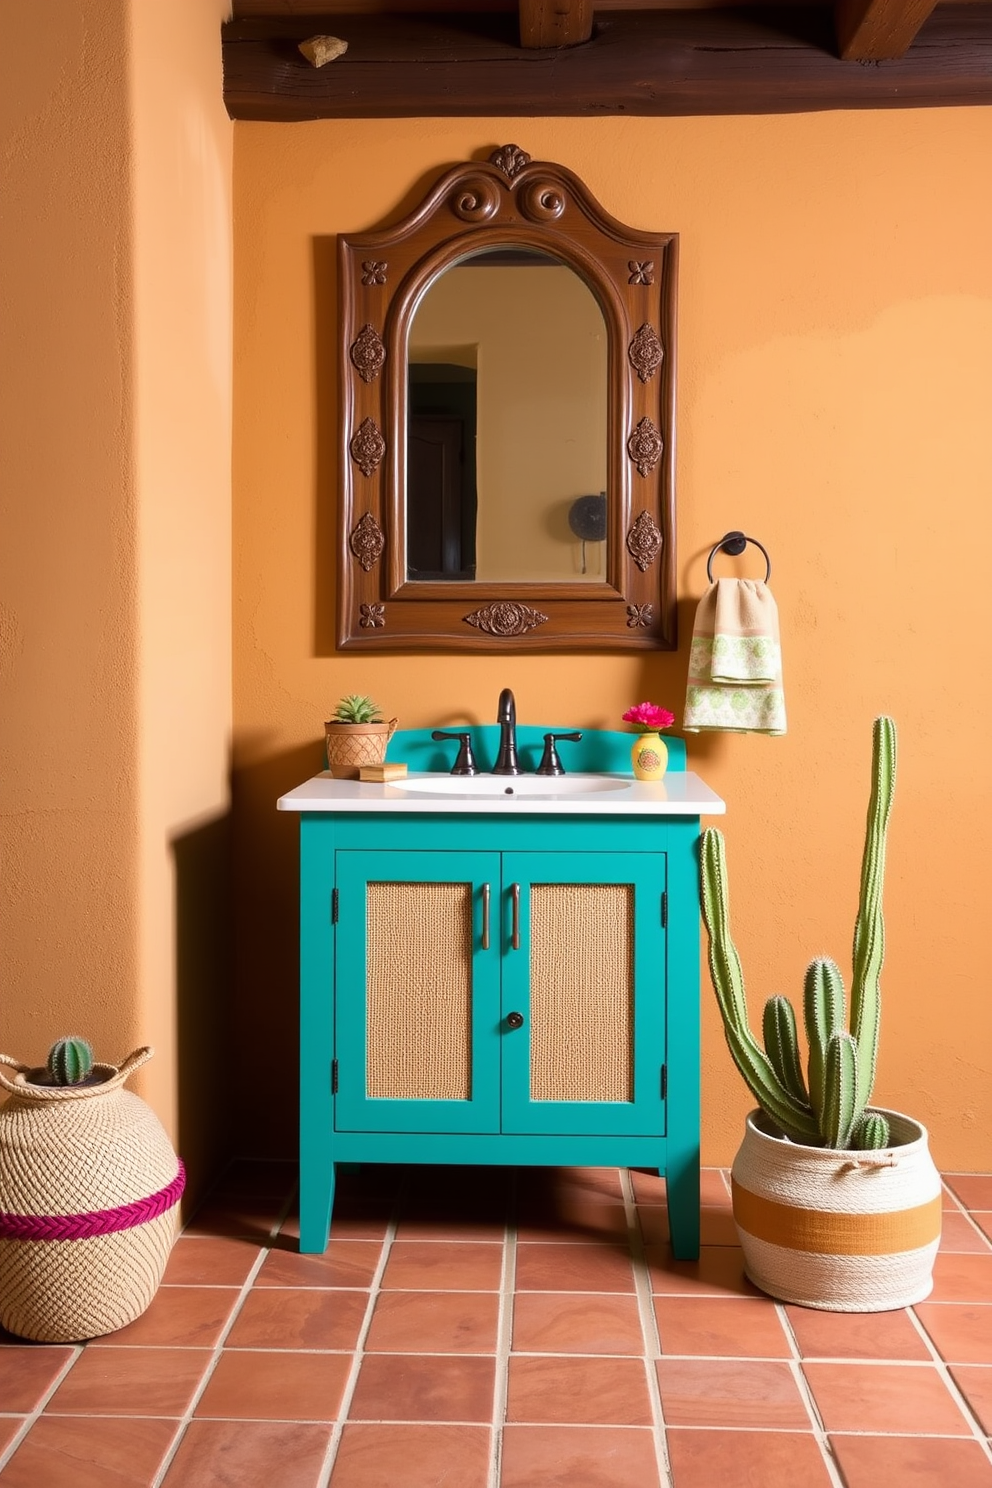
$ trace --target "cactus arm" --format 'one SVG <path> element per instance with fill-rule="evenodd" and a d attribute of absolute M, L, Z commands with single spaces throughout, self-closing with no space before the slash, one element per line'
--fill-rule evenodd
<path fill-rule="evenodd" d="M 883 716 L 876 719 L 873 727 L 872 784 L 867 817 L 866 836 L 862 863 L 859 907 L 854 936 L 852 989 L 851 994 L 851 1031 L 857 1043 L 859 1088 L 862 1105 L 870 1098 L 875 1075 L 878 1040 L 880 1000 L 880 975 L 884 957 L 884 929 L 882 898 L 887 826 L 894 792 L 896 761 L 896 734 L 894 720 Z"/>
<path fill-rule="evenodd" d="M 709 969 L 723 1020 L 725 1036 L 735 1063 L 759 1104 L 786 1134 L 796 1140 L 806 1142 L 818 1140 L 818 1128 L 812 1111 L 781 1084 L 770 1061 L 753 1036 L 749 1027 L 741 963 L 730 935 L 723 836 L 717 829 L 710 828 L 703 833 L 700 846 L 702 908 L 709 939 Z"/>
<path fill-rule="evenodd" d="M 869 1110 L 864 1112 L 855 1124 L 851 1136 L 851 1147 L 861 1150 L 879 1150 L 890 1146 L 890 1124 L 882 1112 Z"/>
<path fill-rule="evenodd" d="M 824 1102 L 824 1078 L 826 1051 L 830 1038 L 844 1028 L 845 1003 L 843 982 L 839 968 L 831 958 L 818 957 L 808 965 L 804 981 L 804 1020 L 809 1048 L 808 1072 L 810 1104 L 822 1126 L 821 1120 Z"/>
<path fill-rule="evenodd" d="M 821 1133 L 827 1146 L 834 1149 L 845 1149 L 850 1145 L 851 1133 L 858 1113 L 857 1062 L 857 1044 L 852 1035 L 843 1031 L 833 1034 L 827 1045 L 824 1073 L 824 1105 L 820 1120 Z"/>
<path fill-rule="evenodd" d="M 795 1013 L 790 1002 L 783 996 L 773 996 L 766 1001 L 763 1017 L 763 1040 L 766 1052 L 780 1082 L 787 1091 L 803 1104 L 808 1104 L 807 1091 L 800 1064 Z"/>

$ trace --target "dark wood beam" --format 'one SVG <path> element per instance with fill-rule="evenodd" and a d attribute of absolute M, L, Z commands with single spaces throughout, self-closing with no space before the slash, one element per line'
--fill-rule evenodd
<path fill-rule="evenodd" d="M 597 17 L 592 39 L 582 47 L 525 51 L 518 46 L 515 16 L 495 14 L 391 18 L 335 15 L 332 25 L 301 17 L 231 22 L 223 28 L 225 102 L 232 118 L 285 121 L 353 117 L 667 115 L 777 113 L 831 109 L 989 104 L 992 100 L 992 0 L 937 6 L 906 57 L 864 66 L 836 58 L 831 10 L 801 7 L 763 12 L 698 10 L 613 12 Z M 317 70 L 298 53 L 297 42 L 323 29 L 349 41 L 347 54 Z"/>
<path fill-rule="evenodd" d="M 519 29 L 521 46 L 527 48 L 550 48 L 576 45 L 588 41 L 592 33 L 593 19 L 593 0 L 519 0 Z"/>
<path fill-rule="evenodd" d="M 934 8 L 936 0 L 836 0 L 835 23 L 840 56 L 845 60 L 872 61 L 903 57 Z"/>

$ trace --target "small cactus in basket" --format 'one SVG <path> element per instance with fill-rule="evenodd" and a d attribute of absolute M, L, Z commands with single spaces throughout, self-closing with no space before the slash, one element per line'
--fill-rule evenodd
<path fill-rule="evenodd" d="M 880 1149 L 889 1146 L 890 1132 L 886 1116 L 867 1108 L 874 1080 L 879 1029 L 880 977 L 884 951 L 882 900 L 887 825 L 893 796 L 896 758 L 895 724 L 891 718 L 879 717 L 873 728 L 872 783 L 861 872 L 859 908 L 855 927 L 849 1027 L 845 1027 L 845 992 L 840 970 L 832 959 L 820 956 L 811 962 L 805 974 L 803 1009 L 808 1048 L 806 1077 L 801 1068 L 795 1012 L 786 997 L 774 996 L 765 1005 L 762 1024 L 763 1048 L 749 1027 L 741 962 L 730 935 L 724 840 L 718 829 L 706 829 L 701 840 L 701 879 L 703 916 L 709 938 L 709 967 L 732 1057 L 761 1108 L 787 1137 L 802 1144 L 838 1149 Z"/>
<path fill-rule="evenodd" d="M 382 722 L 382 716 L 378 705 L 368 696 L 353 694 L 342 697 L 335 709 L 332 722 L 356 725 Z"/>
<path fill-rule="evenodd" d="M 93 1073 L 93 1052 L 89 1042 L 76 1036 L 67 1036 L 57 1040 L 52 1046 L 47 1059 L 46 1067 L 51 1084 L 61 1086 L 79 1085 L 88 1081 Z"/>

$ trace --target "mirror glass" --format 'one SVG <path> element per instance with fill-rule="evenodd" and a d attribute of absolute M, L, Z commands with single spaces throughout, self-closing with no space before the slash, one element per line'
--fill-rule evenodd
<path fill-rule="evenodd" d="M 408 581 L 477 581 L 481 583 L 604 582 L 607 574 L 606 510 L 608 407 L 608 340 L 603 313 L 589 285 L 561 260 L 526 247 L 508 247 L 466 255 L 433 279 L 417 307 L 408 338 L 407 422 L 406 567 Z"/>

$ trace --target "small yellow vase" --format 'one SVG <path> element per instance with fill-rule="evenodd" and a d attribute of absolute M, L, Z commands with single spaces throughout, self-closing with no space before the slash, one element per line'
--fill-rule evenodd
<path fill-rule="evenodd" d="M 631 753 L 634 778 L 645 781 L 656 781 L 662 779 L 666 771 L 668 754 L 666 744 L 657 732 L 647 732 L 639 735 L 635 741 Z"/>

